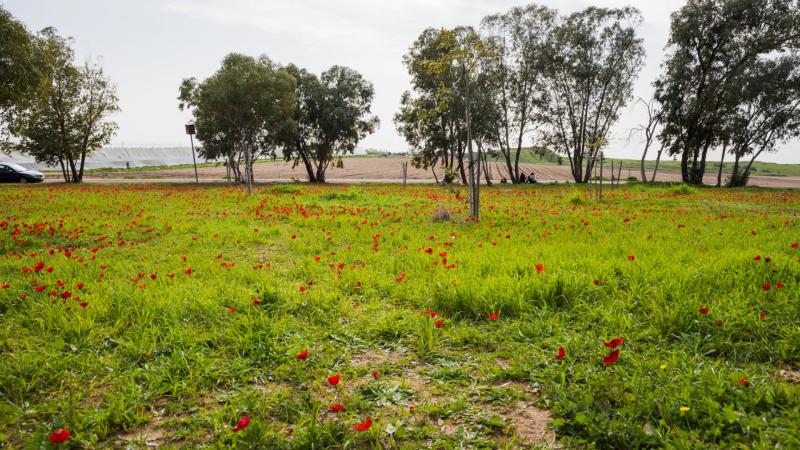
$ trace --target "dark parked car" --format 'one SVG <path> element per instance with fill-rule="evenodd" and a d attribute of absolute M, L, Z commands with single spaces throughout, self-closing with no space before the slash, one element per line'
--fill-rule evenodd
<path fill-rule="evenodd" d="M 41 172 L 27 169 L 15 163 L 4 162 L 0 162 L 0 182 L 31 183 L 40 182 L 45 178 Z"/>

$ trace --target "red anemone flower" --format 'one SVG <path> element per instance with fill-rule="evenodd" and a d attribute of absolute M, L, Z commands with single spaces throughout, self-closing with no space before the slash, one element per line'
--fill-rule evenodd
<path fill-rule="evenodd" d="M 744 387 L 746 387 L 750 384 L 748 380 L 744 378 L 742 378 L 738 380 L 738 384 Z"/>
<path fill-rule="evenodd" d="M 329 411 L 334 412 L 339 412 L 344 410 L 345 408 L 342 404 L 338 403 L 333 405 L 332 405 L 329 407 Z"/>
<path fill-rule="evenodd" d="M 374 379 L 380 378 L 381 374 L 379 371 L 376 370 L 371 373 L 371 374 Z"/>
<path fill-rule="evenodd" d="M 563 346 L 560 346 L 558 349 L 557 353 L 554 356 L 556 360 L 560 360 L 559 361 L 564 359 L 566 355 L 565 350 Z"/>
<path fill-rule="evenodd" d="M 777 283 L 776 283 L 775 287 L 776 289 L 780 289 L 784 288 L 784 284 L 779 282 Z"/>
<path fill-rule="evenodd" d="M 259 299 L 255 298 L 251 301 L 251 304 L 256 305 L 262 304 L 261 303 L 261 301 Z"/>
<path fill-rule="evenodd" d="M 500 311 L 496 311 L 498 312 L 490 313 L 488 316 L 488 318 L 492 320 L 496 320 L 498 319 L 500 315 Z"/>
<path fill-rule="evenodd" d="M 331 375 L 327 377 L 327 381 L 329 385 L 334 386 L 338 385 L 340 381 L 340 375 L 338 374 L 334 374 L 336 375 Z"/>
<path fill-rule="evenodd" d="M 359 432 L 362 432 L 367 430 L 371 427 L 372 423 L 372 420 L 368 418 L 365 418 L 363 422 L 356 425 L 354 425 L 354 429 Z"/>
<path fill-rule="evenodd" d="M 766 283 L 762 285 L 762 289 L 765 291 L 769 291 L 771 287 L 769 283 Z"/>
<path fill-rule="evenodd" d="M 753 259 L 756 261 L 759 261 L 761 258 L 761 256 L 759 255 L 755 255 Z"/>
<path fill-rule="evenodd" d="M 703 315 L 707 315 L 709 311 L 709 307 L 705 306 L 698 308 L 698 312 Z"/>
<path fill-rule="evenodd" d="M 54 444 L 62 443 L 68 441 L 71 437 L 70 431 L 66 428 L 61 428 L 49 434 L 49 441 Z"/>
<path fill-rule="evenodd" d="M 434 326 L 437 328 L 438 328 L 444 325 L 444 321 L 443 320 L 439 320 L 435 322 Z"/>
<path fill-rule="evenodd" d="M 545 270 L 543 265 L 541 263 L 537 263 L 536 265 L 535 263 L 535 267 L 537 271 L 537 272 L 541 273 Z"/>
<path fill-rule="evenodd" d="M 635 256 L 634 255 L 630 255 L 627 257 L 629 261 L 633 261 L 635 260 Z"/>
<path fill-rule="evenodd" d="M 620 337 L 609 340 L 611 341 L 605 342 L 603 344 L 605 347 L 613 349 L 619 347 L 624 341 L 624 336 L 620 336 Z"/>
<path fill-rule="evenodd" d="M 308 358 L 309 354 L 308 350 L 305 350 L 304 348 L 304 350 L 296 355 L 296 359 L 301 360 L 305 360 Z"/>
<path fill-rule="evenodd" d="M 618 360 L 619 356 L 619 350 L 615 350 L 610 353 L 603 359 L 603 365 L 608 366 L 612 365 Z"/>
<path fill-rule="evenodd" d="M 233 432 L 237 432 L 247 427 L 250 423 L 250 417 L 248 416 L 243 416 L 232 429 Z"/>

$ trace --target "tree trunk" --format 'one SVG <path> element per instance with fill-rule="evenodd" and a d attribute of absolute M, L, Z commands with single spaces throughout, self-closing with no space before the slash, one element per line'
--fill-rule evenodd
<path fill-rule="evenodd" d="M 251 150 L 249 146 L 245 147 L 245 175 L 246 179 L 247 191 L 248 195 L 252 195 L 252 178 L 251 163 L 252 155 Z"/>
<path fill-rule="evenodd" d="M 83 175 L 86 155 L 86 151 L 85 150 L 81 152 L 81 157 L 78 175 L 78 182 L 82 182 Z"/>
<path fill-rule="evenodd" d="M 649 149 L 650 144 L 649 140 L 645 146 L 641 159 L 640 168 L 641 179 L 643 183 L 647 183 L 648 182 L 645 169 L 645 159 Z M 613 170 L 612 168 L 612 172 L 613 174 Z"/>
<path fill-rule="evenodd" d="M 70 182 L 75 183 L 77 183 L 77 170 L 76 168 L 74 159 L 73 159 L 71 154 L 67 154 L 67 158 L 69 165 L 70 178 Z"/>
<path fill-rule="evenodd" d="M 664 150 L 665 146 L 666 145 L 662 143 L 662 144 L 657 154 L 657 157 L 654 170 L 652 176 L 650 180 L 651 184 L 655 180 L 663 150 Z"/>
<path fill-rule="evenodd" d="M 60 156 L 58 156 L 59 163 L 61 167 L 63 177 L 65 182 L 69 182 L 69 181 L 66 169 L 63 158 Z"/>
<path fill-rule="evenodd" d="M 689 155 L 690 150 L 684 149 L 681 155 L 681 178 L 684 183 L 689 183 L 688 161 Z"/>
<path fill-rule="evenodd" d="M 314 183 L 316 182 L 316 176 L 312 165 L 305 151 L 304 152 L 298 144 L 297 151 L 300 156 L 302 160 L 307 173 L 308 179 L 309 182 Z"/>
<path fill-rule="evenodd" d="M 693 178 L 694 184 L 700 185 L 704 185 L 704 175 L 706 167 L 707 154 L 710 147 L 710 143 L 707 143 L 704 147 L 701 154 L 699 163 L 695 169 L 693 173 Z"/>
<path fill-rule="evenodd" d="M 721 187 L 722 176 L 723 166 L 727 145 L 723 145 L 721 158 L 720 161 L 720 166 L 718 172 L 717 182 L 716 187 Z"/>
<path fill-rule="evenodd" d="M 729 183 L 727 184 L 732 187 L 737 185 L 739 181 L 739 172 L 741 153 L 735 149 L 734 152 L 735 158 Z"/>
<path fill-rule="evenodd" d="M 765 144 L 754 155 L 747 165 L 743 173 L 743 180 L 749 180 L 750 171 L 753 164 L 758 156 L 762 153 L 765 148 Z M 742 184 L 746 186 L 746 183 Z"/>

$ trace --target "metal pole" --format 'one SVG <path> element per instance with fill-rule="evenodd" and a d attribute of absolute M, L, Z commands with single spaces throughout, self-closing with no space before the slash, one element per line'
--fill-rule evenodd
<path fill-rule="evenodd" d="M 473 221 L 478 221 L 478 199 L 476 198 L 475 175 L 471 128 L 471 109 L 470 100 L 469 75 L 462 63 L 462 72 L 465 84 L 466 115 L 467 137 L 468 150 L 469 186 L 470 219 Z"/>
<path fill-rule="evenodd" d="M 602 151 L 600 154 L 600 177 L 598 195 L 598 200 L 602 200 L 602 195 L 603 177 L 603 173 L 604 157 Z"/>
<path fill-rule="evenodd" d="M 193 143 L 193 136 L 194 135 L 190 134 L 190 141 L 192 150 L 193 158 L 194 169 L 196 180 L 196 184 L 199 184 L 199 179 L 197 169 L 196 159 L 195 155 L 195 151 Z"/>

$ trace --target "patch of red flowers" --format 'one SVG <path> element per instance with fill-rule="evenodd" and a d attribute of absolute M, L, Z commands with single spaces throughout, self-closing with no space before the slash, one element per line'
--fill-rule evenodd
<path fill-rule="evenodd" d="M 344 410 L 345 408 L 342 404 L 338 403 L 333 405 L 332 405 L 327 409 L 332 412 L 339 412 Z"/>
<path fill-rule="evenodd" d="M 237 432 L 240 431 L 245 428 L 250 424 L 250 417 L 248 416 L 243 416 L 232 429 L 233 432 Z"/>
<path fill-rule="evenodd" d="M 49 441 L 54 444 L 59 444 L 68 441 L 71 437 L 70 431 L 66 428 L 61 428 L 49 434 Z"/>
<path fill-rule="evenodd" d="M 373 421 L 369 418 L 365 418 L 364 421 L 358 424 L 354 425 L 354 429 L 359 432 L 362 432 L 368 430 L 371 426 Z"/>
<path fill-rule="evenodd" d="M 611 341 L 605 342 L 603 344 L 605 347 L 613 349 L 619 347 L 624 341 L 624 336 L 620 336 L 620 337 L 609 340 Z"/>
<path fill-rule="evenodd" d="M 603 365 L 608 366 L 612 365 L 618 360 L 619 356 L 619 350 L 617 349 L 618 350 L 614 350 L 610 353 L 603 359 Z"/>

